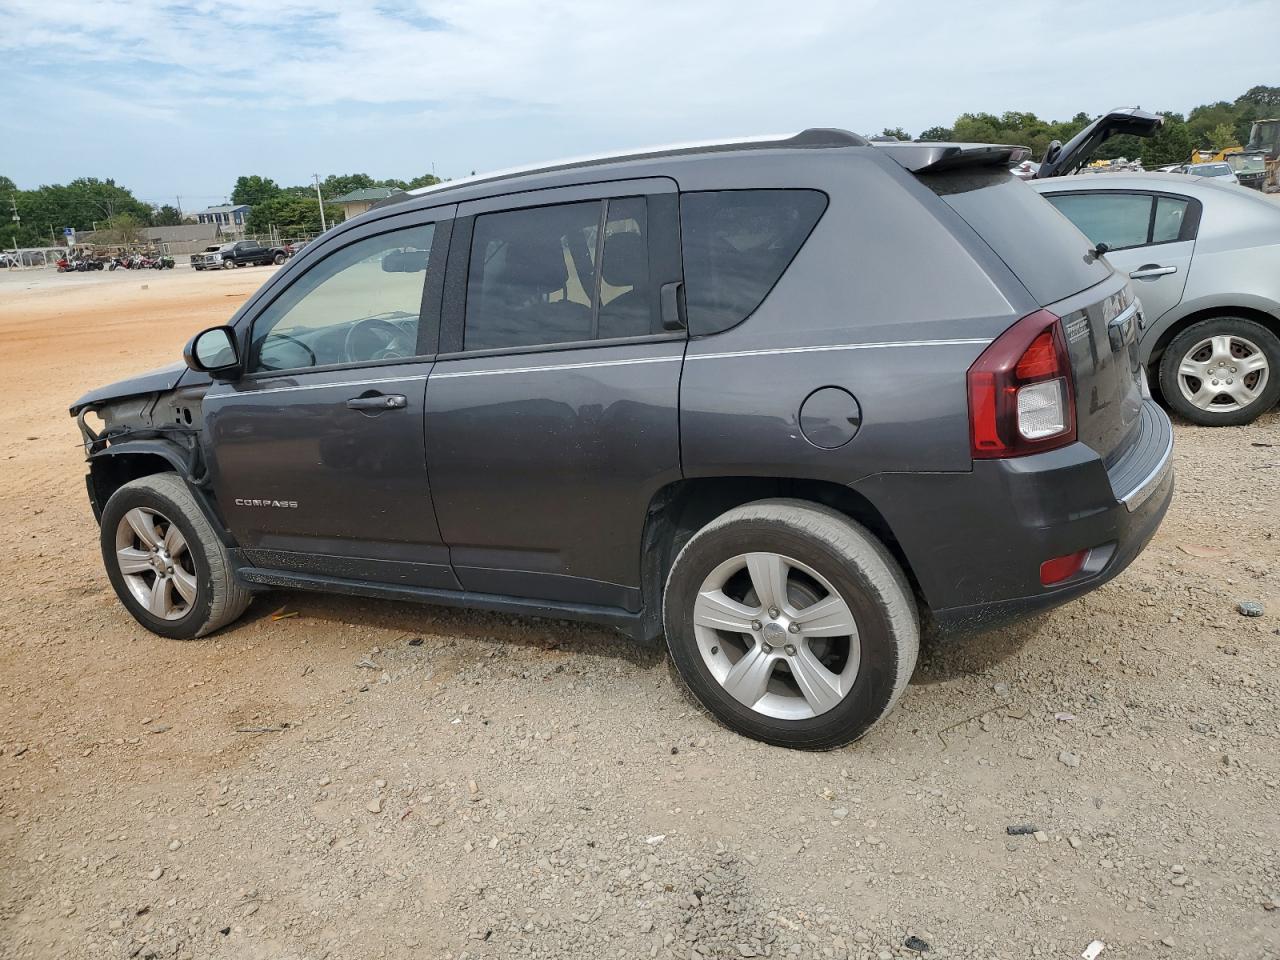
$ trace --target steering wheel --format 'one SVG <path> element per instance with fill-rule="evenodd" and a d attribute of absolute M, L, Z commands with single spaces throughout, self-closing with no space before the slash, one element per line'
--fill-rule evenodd
<path fill-rule="evenodd" d="M 263 359 L 263 355 L 269 343 L 274 339 L 291 342 L 306 352 L 309 357 L 309 362 L 304 366 L 317 366 L 317 357 L 314 351 L 304 342 L 287 334 L 273 332 L 266 336 L 258 350 L 258 368 L 268 370 L 291 369 L 291 367 L 276 367 L 269 364 Z"/>
<path fill-rule="evenodd" d="M 352 325 L 347 332 L 343 347 L 344 362 L 354 362 L 407 357 L 411 355 L 398 343 L 405 335 L 405 331 L 391 322 L 375 317 L 361 320 Z M 357 346 L 361 337 L 376 337 L 382 342 L 372 350 L 359 350 Z"/>

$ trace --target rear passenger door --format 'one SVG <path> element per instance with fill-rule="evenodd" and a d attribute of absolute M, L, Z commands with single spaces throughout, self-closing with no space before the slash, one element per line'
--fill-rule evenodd
<path fill-rule="evenodd" d="M 678 391 L 686 337 L 676 297 L 680 275 L 676 184 L 660 178 L 539 191 L 460 204 L 449 254 L 439 356 L 428 382 L 426 401 L 427 464 L 441 529 L 458 580 L 467 591 L 640 609 L 641 538 L 650 499 L 657 490 L 680 477 Z"/>
<path fill-rule="evenodd" d="M 1107 260 L 1133 280 L 1135 289 L 1143 304 L 1144 327 L 1148 327 L 1181 301 L 1193 253 L 1200 214 L 1200 203 L 1191 198 L 1174 194 L 1102 190 L 1090 192 L 1049 193 L 1044 196 L 1093 242 L 1108 244 Z"/>

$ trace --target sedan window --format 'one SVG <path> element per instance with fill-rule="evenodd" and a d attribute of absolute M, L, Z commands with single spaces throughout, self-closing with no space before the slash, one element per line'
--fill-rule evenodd
<path fill-rule="evenodd" d="M 1151 243 L 1159 243 L 1177 241 L 1181 236 L 1189 205 L 1187 200 L 1164 196 L 1156 197 L 1156 207 L 1152 230 Z"/>
<path fill-rule="evenodd" d="M 1104 243 L 1112 250 L 1144 245 L 1148 242 L 1153 198 L 1149 195 L 1106 191 L 1086 194 L 1047 194 L 1045 198 L 1070 220 L 1093 244 Z"/>

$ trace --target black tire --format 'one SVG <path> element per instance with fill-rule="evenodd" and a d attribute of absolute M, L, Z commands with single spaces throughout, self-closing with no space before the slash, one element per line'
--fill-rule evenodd
<path fill-rule="evenodd" d="M 1280 402 L 1280 336 L 1255 321 L 1239 317 L 1221 316 L 1200 321 L 1184 329 L 1170 342 L 1161 359 L 1158 370 L 1160 390 L 1167 404 L 1174 412 L 1196 424 L 1207 426 L 1236 426 L 1250 423 Z M 1218 411 L 1199 407 L 1184 395 L 1179 383 L 1179 369 L 1183 361 L 1194 348 L 1209 338 L 1218 335 L 1229 335 L 1252 343 L 1267 357 L 1268 369 L 1262 372 L 1267 381 L 1258 396 L 1248 404 Z"/>
<path fill-rule="evenodd" d="M 288 257 L 282 252 L 277 252 L 272 259 L 275 265 L 282 265 Z"/>
<path fill-rule="evenodd" d="M 222 262 L 222 269 L 233 269 L 236 265 L 235 261 L 231 259 L 224 259 Z"/>
<path fill-rule="evenodd" d="M 696 533 L 680 551 L 668 575 L 664 597 L 664 621 L 667 643 L 674 665 L 695 698 L 727 726 L 751 738 L 790 748 L 812 750 L 834 749 L 859 739 L 888 714 L 907 686 L 918 656 L 919 624 L 915 601 L 907 580 L 891 554 L 870 532 L 833 509 L 805 501 L 779 499 L 752 503 L 728 511 Z M 807 566 L 829 581 L 853 613 L 860 645 L 860 661 L 851 687 L 834 707 L 805 719 L 779 719 L 760 713 L 731 696 L 713 675 L 699 649 L 693 622 L 694 603 L 706 579 L 719 565 L 738 555 L 760 551 L 777 553 Z"/>
<path fill-rule="evenodd" d="M 196 502 L 185 481 L 177 473 L 161 473 L 133 480 L 119 488 L 111 497 L 103 511 L 100 526 L 100 545 L 109 579 L 123 605 L 136 620 L 150 631 L 169 638 L 187 640 L 207 635 L 237 619 L 249 605 L 252 595 L 235 580 L 229 554 Z M 195 595 L 184 615 L 177 619 L 166 619 L 149 612 L 130 590 L 117 558 L 117 531 L 127 512 L 139 507 L 152 511 L 177 527 L 185 542 L 195 580 Z"/>

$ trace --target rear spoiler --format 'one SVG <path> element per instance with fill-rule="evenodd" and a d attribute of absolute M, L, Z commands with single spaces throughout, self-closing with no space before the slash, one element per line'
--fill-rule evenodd
<path fill-rule="evenodd" d="M 958 143 L 887 141 L 874 140 L 871 145 L 883 150 L 902 166 L 913 173 L 930 173 L 965 167 L 992 166 L 1008 167 L 1021 162 L 1030 156 L 1030 149 L 1023 146 L 976 143 Z"/>

